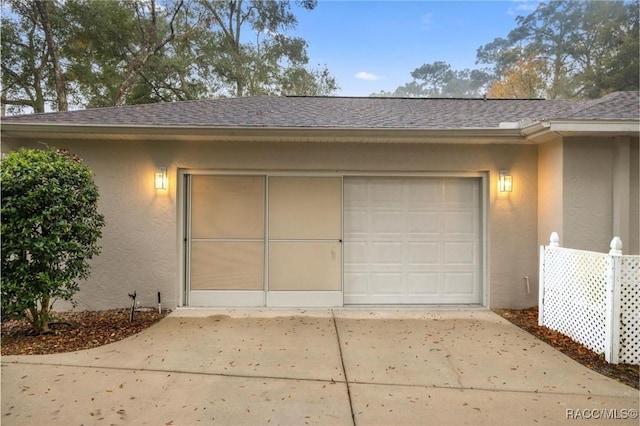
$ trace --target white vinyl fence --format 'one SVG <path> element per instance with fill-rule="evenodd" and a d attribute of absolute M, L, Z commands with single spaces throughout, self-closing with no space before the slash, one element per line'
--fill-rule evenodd
<path fill-rule="evenodd" d="M 539 324 L 563 333 L 597 353 L 604 354 L 607 362 L 614 363 L 640 364 L 640 256 L 622 255 L 622 241 L 616 236 L 611 243 L 611 251 L 607 254 L 558 247 L 559 236 L 554 231 L 549 245 L 540 247 Z"/>

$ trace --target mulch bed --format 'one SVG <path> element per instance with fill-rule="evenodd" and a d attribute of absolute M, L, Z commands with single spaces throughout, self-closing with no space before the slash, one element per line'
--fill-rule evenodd
<path fill-rule="evenodd" d="M 166 316 L 170 312 L 165 310 L 160 313 L 156 310 L 142 310 L 134 312 L 133 322 L 130 322 L 130 309 L 114 309 L 116 310 L 72 312 L 56 313 L 56 321 L 50 324 L 51 332 L 47 334 L 33 335 L 29 324 L 23 321 L 7 321 L 1 323 L 1 355 L 19 355 L 48 354 L 74 351 L 87 349 L 115 342 L 135 334 L 147 328 Z"/>
<path fill-rule="evenodd" d="M 639 375 L 640 367 L 636 365 L 624 364 L 610 364 L 606 362 L 603 355 L 599 355 L 563 334 L 552 330 L 543 326 L 538 326 L 538 307 L 521 310 L 514 310 L 496 309 L 494 312 L 550 345 L 585 366 L 606 376 L 610 377 L 636 389 L 640 389 L 640 382 Z"/>

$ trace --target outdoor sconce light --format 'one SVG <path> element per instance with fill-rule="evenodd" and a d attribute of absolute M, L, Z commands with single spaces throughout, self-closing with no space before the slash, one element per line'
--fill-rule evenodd
<path fill-rule="evenodd" d="M 507 170 L 500 170 L 499 173 L 499 191 L 502 192 L 512 192 L 513 186 L 513 179 L 511 175 L 509 175 Z"/>
<path fill-rule="evenodd" d="M 167 172 L 167 168 L 165 167 L 158 167 L 155 172 L 154 177 L 154 185 L 155 189 L 167 189 L 168 183 Z"/>

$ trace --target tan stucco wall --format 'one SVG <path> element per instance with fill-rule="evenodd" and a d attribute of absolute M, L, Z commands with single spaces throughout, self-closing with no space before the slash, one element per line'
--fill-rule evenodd
<path fill-rule="evenodd" d="M 638 163 L 637 158 L 638 138 L 578 138 L 563 139 L 563 209 L 561 240 L 563 246 L 579 249 L 603 252 L 608 252 L 612 237 L 620 232 L 619 228 L 624 229 L 623 241 L 625 254 L 638 254 Z M 620 183 L 616 184 L 614 176 L 618 167 L 628 169 L 628 176 L 624 178 L 621 191 Z M 620 143 L 629 144 L 621 158 L 617 158 Z M 624 218 L 624 226 L 614 225 L 620 217 Z M 617 211 L 622 204 L 624 210 L 622 214 Z M 620 203 L 620 197 L 628 198 Z M 614 219 L 614 214 L 618 214 L 618 219 Z"/>
<path fill-rule="evenodd" d="M 562 171 L 563 163 L 563 146 L 561 140 L 559 139 L 538 146 L 538 160 L 539 164 L 538 175 L 538 240 L 539 244 L 544 245 L 548 244 L 552 232 L 563 233 L 563 175 Z M 561 239 L 562 245 L 562 235 L 560 235 Z"/>
<path fill-rule="evenodd" d="M 127 293 L 136 290 L 142 305 L 154 306 L 158 290 L 162 292 L 164 306 L 174 307 L 179 304 L 180 266 L 180 251 L 177 191 L 177 172 L 179 168 L 200 169 L 277 171 L 398 172 L 489 172 L 487 219 L 487 289 L 489 306 L 518 308 L 535 305 L 537 301 L 537 245 L 538 148 L 534 145 L 352 144 L 322 143 L 241 143 L 101 141 L 92 140 L 88 142 L 71 142 L 60 144 L 81 156 L 94 171 L 101 192 L 100 209 L 105 215 L 107 223 L 102 241 L 103 253 L 93 261 L 93 272 L 78 298 L 81 309 L 99 309 L 126 306 L 129 302 Z M 153 189 L 153 173 L 156 166 L 167 166 L 169 170 L 169 190 L 162 194 Z M 498 169 L 509 169 L 514 178 L 514 191 L 508 195 L 497 192 Z M 524 276 L 529 276 L 531 293 L 527 292 Z"/>
<path fill-rule="evenodd" d="M 584 138 L 565 138 L 563 149 L 564 167 L 563 190 L 563 222 L 562 245 L 571 248 L 607 252 L 613 235 L 613 219 L 612 212 L 613 194 L 612 190 L 614 150 L 612 146 L 599 140 Z"/>
<path fill-rule="evenodd" d="M 630 221 L 629 232 L 630 236 L 625 254 L 640 255 L 640 145 L 638 137 L 630 139 L 630 155 L 629 159 L 630 163 Z"/>

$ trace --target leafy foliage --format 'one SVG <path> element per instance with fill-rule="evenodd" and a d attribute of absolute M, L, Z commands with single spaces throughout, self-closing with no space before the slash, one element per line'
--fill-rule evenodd
<path fill-rule="evenodd" d="M 306 52 L 307 42 L 303 39 L 286 35 L 297 26 L 297 19 L 291 11 L 289 2 L 273 0 L 232 0 L 224 2 L 212 0 L 196 0 L 193 9 L 198 12 L 211 36 L 205 44 L 200 43 L 197 49 L 208 58 L 207 66 L 209 74 L 217 76 L 221 94 L 232 96 L 287 95 L 318 95 L 333 93 L 338 87 L 334 78 L 330 76 L 327 69 L 307 69 L 308 57 Z M 311 10 L 315 8 L 317 2 L 308 0 L 299 3 L 304 9 Z"/>
<path fill-rule="evenodd" d="M 519 61 L 503 72 L 502 76 L 497 80 L 493 81 L 486 95 L 493 98 L 538 98 L 543 96 L 545 84 L 544 77 L 545 73 L 544 62 L 540 60 L 532 59 L 524 59 Z"/>
<path fill-rule="evenodd" d="M 13 12 L 2 17 L 2 112 L 17 113 L 28 111 L 66 110 L 68 105 L 75 108 L 197 99 L 218 96 L 237 96 L 283 94 L 302 95 L 329 94 L 338 89 L 337 83 L 325 67 L 316 69 L 308 66 L 307 45 L 305 40 L 287 34 L 296 27 L 297 21 L 288 1 L 233 0 L 229 1 L 207 0 L 4 0 Z M 305 10 L 311 10 L 317 5 L 315 0 L 298 1 Z"/>
<path fill-rule="evenodd" d="M 598 98 L 615 91 L 638 90 L 640 81 L 640 0 L 624 1 L 589 1 L 559 0 L 543 2 L 529 15 L 516 17 L 516 27 L 504 37 L 499 37 L 477 49 L 476 63 L 486 68 L 455 70 L 446 62 L 438 61 L 421 65 L 411 73 L 413 80 L 391 92 L 376 93 L 371 96 L 428 97 L 479 97 L 486 93 L 489 97 L 526 98 Z"/>
<path fill-rule="evenodd" d="M 477 50 L 477 63 L 491 65 L 496 78 L 510 81 L 531 79 L 532 65 L 540 80 L 534 85 L 548 98 L 597 98 L 614 91 L 623 90 L 638 90 L 640 78 L 639 47 L 640 26 L 639 1 L 624 2 L 620 1 L 597 1 L 581 2 L 564 0 L 560 1 L 542 2 L 531 14 L 516 18 L 517 25 L 505 38 L 497 38 Z M 529 96 L 530 92 L 522 91 L 517 96 Z"/>
<path fill-rule="evenodd" d="M 7 154 L 2 161 L 0 176 L 2 202 L 1 247 L 1 270 L 2 274 L 1 297 L 2 314 L 4 318 L 27 319 L 37 333 L 48 331 L 52 305 L 56 299 L 71 301 L 79 289 L 78 280 L 88 278 L 90 271 L 89 260 L 99 253 L 98 242 L 105 219 L 97 210 L 98 190 L 93 180 L 93 174 L 79 159 L 63 150 L 32 150 L 24 149 Z"/>
<path fill-rule="evenodd" d="M 491 76 L 486 72 L 482 70 L 472 70 L 468 69 L 460 70 L 454 70 L 451 65 L 443 61 L 436 61 L 436 62 L 424 64 L 410 73 L 414 80 L 399 87 L 392 93 L 382 92 L 371 95 L 374 96 L 415 97 L 476 97 L 481 96 L 485 92 Z"/>

